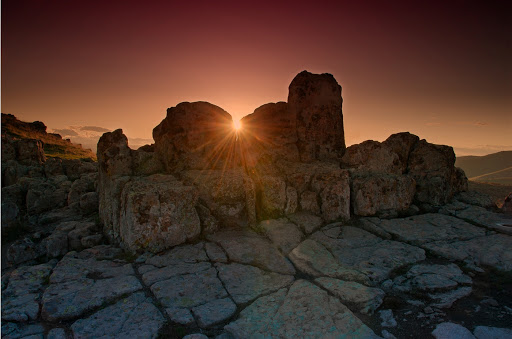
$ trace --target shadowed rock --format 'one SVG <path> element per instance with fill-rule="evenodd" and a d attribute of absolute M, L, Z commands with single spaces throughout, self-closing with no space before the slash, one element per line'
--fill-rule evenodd
<path fill-rule="evenodd" d="M 289 87 L 288 103 L 290 111 L 297 117 L 297 129 L 298 145 L 301 161 L 309 162 L 315 160 L 339 160 L 345 151 L 345 146 L 342 107 L 341 87 L 331 74 L 313 74 L 304 70 L 294 78 Z"/>
<path fill-rule="evenodd" d="M 229 113 L 218 107 L 206 102 L 184 102 L 167 110 L 167 116 L 153 131 L 153 137 L 155 141 L 155 150 L 169 172 L 187 169 L 216 169 L 231 168 L 236 162 L 235 136 L 232 119 Z"/>

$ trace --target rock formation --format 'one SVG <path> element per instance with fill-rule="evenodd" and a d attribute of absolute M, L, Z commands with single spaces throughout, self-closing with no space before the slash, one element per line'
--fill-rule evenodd
<path fill-rule="evenodd" d="M 109 239 L 134 251 L 146 250 L 155 245 L 154 250 L 162 250 L 202 234 L 207 234 L 226 227 L 258 227 L 259 221 L 306 212 L 319 216 L 325 221 L 348 220 L 352 216 L 385 216 L 412 215 L 421 210 L 429 211 L 448 202 L 455 193 L 467 189 L 464 173 L 454 167 L 454 153 L 450 147 L 430 144 L 409 133 L 400 133 L 390 136 L 385 142 L 368 141 L 345 148 L 343 123 L 341 88 L 331 74 L 312 74 L 305 71 L 298 74 L 290 84 L 288 101 L 263 105 L 241 120 L 242 129 L 235 132 L 231 116 L 221 108 L 205 102 L 182 103 L 167 110 L 167 116 L 152 132 L 156 144 L 131 151 L 121 130 L 104 134 L 98 143 L 100 216 Z M 184 204 L 171 204 L 174 217 L 170 217 L 170 210 L 155 207 L 150 211 L 149 197 L 134 199 L 130 190 L 143 194 L 144 190 L 138 187 L 145 187 L 157 207 L 163 202 L 160 195 L 169 195 L 165 200 L 172 201 L 185 200 L 195 209 L 186 211 Z M 169 222 L 169 218 L 199 221 L 201 227 Z M 178 228 L 172 239 L 163 235 L 171 224 Z M 145 240 L 133 238 L 134 226 Z M 193 199 L 188 200 L 181 192 L 186 188 Z M 160 235 L 167 239 L 162 243 Z M 170 189 L 171 181 L 176 188 Z"/>
<path fill-rule="evenodd" d="M 486 195 L 462 192 L 468 183 L 463 172 L 453 166 L 453 150 L 447 146 L 432 145 L 408 133 L 396 133 L 383 142 L 370 141 L 344 148 L 340 88 L 332 76 L 302 72 L 292 81 L 288 103 L 265 104 L 243 119 L 241 132 L 231 128 L 231 118 L 224 110 L 207 103 L 183 103 L 168 110 L 167 116 L 154 131 L 155 143 L 132 151 L 122 130 L 105 133 L 98 142 L 98 164 L 43 157 L 40 147 L 27 147 L 21 152 L 5 143 L 6 158 L 2 160 L 2 241 L 8 237 L 2 264 L 2 336 L 7 338 L 158 337 L 208 338 L 289 337 L 339 337 L 378 338 L 444 336 L 452 333 L 479 337 L 510 337 L 512 329 L 502 328 L 512 322 L 512 290 L 505 278 L 512 270 L 510 217 L 493 209 Z M 510 196 L 502 210 L 509 211 Z M 449 323 L 455 319 L 465 325 Z"/>

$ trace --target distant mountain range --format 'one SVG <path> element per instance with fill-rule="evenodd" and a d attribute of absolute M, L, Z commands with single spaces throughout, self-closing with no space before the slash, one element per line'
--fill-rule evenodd
<path fill-rule="evenodd" d="M 471 181 L 475 181 L 487 183 L 494 183 L 506 185 L 512 185 L 512 151 L 503 151 L 501 152 L 495 153 L 484 156 L 467 156 L 457 157 L 456 162 L 456 166 L 461 168 L 465 171 L 466 175 Z"/>

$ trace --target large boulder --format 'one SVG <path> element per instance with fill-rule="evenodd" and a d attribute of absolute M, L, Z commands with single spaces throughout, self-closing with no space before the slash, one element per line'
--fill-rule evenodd
<path fill-rule="evenodd" d="M 408 162 L 409 156 L 412 150 L 416 144 L 419 140 L 419 137 L 408 132 L 400 132 L 392 135 L 385 140 L 382 144 L 386 146 L 394 152 L 398 157 L 402 173 L 406 173 Z"/>
<path fill-rule="evenodd" d="M 239 133 L 240 146 L 243 163 L 246 167 L 254 167 L 262 157 L 267 156 L 274 158 L 282 158 L 292 161 L 299 161 L 299 154 L 297 146 L 297 121 L 295 112 L 288 109 L 288 104 L 284 102 L 264 104 L 255 110 L 252 114 L 248 115 L 241 119 L 241 125 L 242 129 Z"/>
<path fill-rule="evenodd" d="M 408 210 L 413 201 L 416 183 L 412 177 L 404 175 L 403 176 L 397 175 L 374 173 L 376 174 L 353 176 L 351 179 L 351 196 L 352 208 L 355 215 L 362 216 L 371 216 L 375 215 L 384 216 L 395 216 Z"/>
<path fill-rule="evenodd" d="M 450 201 L 453 195 L 461 191 L 467 190 L 467 180 L 463 171 L 454 167 L 455 161 L 455 155 L 452 147 L 441 145 L 430 144 L 425 140 L 420 140 L 416 145 L 409 155 L 408 168 L 408 172 L 415 180 L 417 185 L 415 199 L 420 203 L 427 203 L 433 205 L 443 205 Z"/>
<path fill-rule="evenodd" d="M 156 175 L 134 178 L 125 185 L 121 195 L 120 226 L 120 236 L 125 247 L 132 251 L 141 251 L 148 250 L 155 253 L 180 244 L 197 237 L 200 233 L 201 229 L 199 217 L 195 208 L 198 197 L 198 191 L 192 186 L 186 186 L 171 175 Z"/>
<path fill-rule="evenodd" d="M 188 184 L 193 184 L 199 192 L 199 196 L 206 207 L 210 210 L 211 214 L 225 226 L 230 227 L 244 227 L 255 223 L 255 193 L 254 186 L 249 176 L 240 168 L 226 170 L 215 170 L 201 171 L 197 170 L 183 171 L 181 174 L 182 179 Z"/>
<path fill-rule="evenodd" d="M 305 162 L 316 160 L 339 160 L 345 151 L 345 146 L 342 107 L 341 87 L 331 74 L 313 74 L 304 70 L 294 78 L 289 87 L 288 103 L 290 112 L 296 117 L 298 144 L 300 159 Z"/>
<path fill-rule="evenodd" d="M 399 157 L 395 152 L 385 144 L 371 140 L 370 140 L 348 147 L 342 159 L 342 166 L 346 168 L 352 168 L 361 172 L 375 172 L 395 174 L 401 174 L 402 170 Z"/>
<path fill-rule="evenodd" d="M 29 165 L 32 164 L 43 164 L 46 159 L 45 154 L 43 148 L 43 142 L 39 140 L 35 139 L 22 139 L 16 141 L 17 160 L 21 163 Z"/>
<path fill-rule="evenodd" d="M 155 149 L 168 172 L 173 172 L 186 169 L 218 169 L 229 168 L 238 163 L 235 146 L 236 136 L 231 115 L 219 107 L 206 102 L 183 102 L 174 107 L 167 109 L 167 116 L 153 131 L 153 137 L 155 141 Z"/>

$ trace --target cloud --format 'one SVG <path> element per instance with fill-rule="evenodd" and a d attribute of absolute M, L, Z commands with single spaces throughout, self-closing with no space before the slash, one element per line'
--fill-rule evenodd
<path fill-rule="evenodd" d="M 430 122 L 426 123 L 426 126 L 441 126 L 442 124 L 438 122 Z"/>
<path fill-rule="evenodd" d="M 78 133 L 75 131 L 71 129 L 54 129 L 53 132 L 59 134 L 64 138 L 72 136 L 78 136 Z"/>
<path fill-rule="evenodd" d="M 457 125 L 463 125 L 479 127 L 490 125 L 488 123 L 480 121 L 469 121 L 467 122 L 458 122 Z"/>
<path fill-rule="evenodd" d="M 102 127 L 94 126 L 84 126 L 79 128 L 81 129 L 79 130 L 84 131 L 88 131 L 104 133 L 106 132 L 110 132 L 110 130 Z"/>

